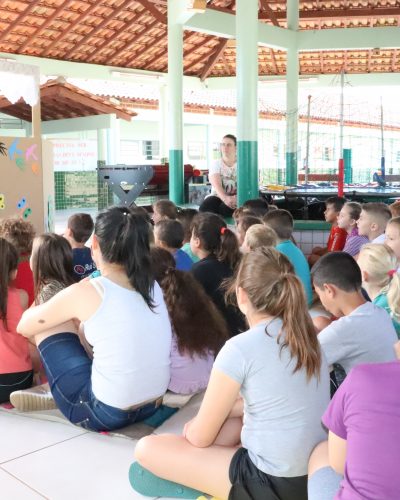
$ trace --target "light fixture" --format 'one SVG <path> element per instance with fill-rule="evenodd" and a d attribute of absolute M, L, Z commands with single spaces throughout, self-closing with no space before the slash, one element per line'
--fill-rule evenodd
<path fill-rule="evenodd" d="M 125 71 L 117 71 L 111 70 L 113 71 L 110 71 L 111 76 L 116 77 L 132 80 L 137 80 L 135 81 L 142 80 L 147 80 L 151 81 L 158 80 L 161 78 L 161 74 L 154 74 L 137 72 L 131 71 L 133 72 Z"/>

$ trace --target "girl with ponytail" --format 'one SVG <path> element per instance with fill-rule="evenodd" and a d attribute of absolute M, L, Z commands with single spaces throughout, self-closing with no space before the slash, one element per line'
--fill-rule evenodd
<path fill-rule="evenodd" d="M 201 260 L 194 264 L 191 271 L 196 279 L 202 286 L 224 317 L 228 324 L 230 337 L 245 330 L 245 322 L 243 316 L 237 307 L 226 304 L 224 296 L 224 284 L 226 280 L 231 279 L 240 261 L 241 256 L 236 235 L 228 228 L 224 220 L 218 215 L 211 213 L 201 212 L 194 217 L 191 227 L 192 234 L 190 242 L 191 251 Z"/>
<path fill-rule="evenodd" d="M 160 404 L 170 379 L 171 328 L 161 289 L 152 277 L 150 265 L 149 224 L 143 216 L 124 207 L 113 207 L 99 214 L 96 220 L 92 246 L 93 259 L 102 276 L 69 286 L 45 303 L 26 311 L 18 326 L 18 331 L 26 337 L 34 337 L 42 359 L 52 394 L 46 393 L 44 389 L 14 392 L 11 396 L 11 402 L 19 409 L 43 409 L 58 406 L 61 411 L 71 422 L 92 430 L 105 431 L 119 428 L 152 415 Z M 93 360 L 89 357 L 81 344 L 76 326 L 77 322 L 82 327 L 85 340 L 93 349 Z"/>
<path fill-rule="evenodd" d="M 307 469 L 309 456 L 313 448 L 326 437 L 320 419 L 329 402 L 329 376 L 327 363 L 321 352 L 314 327 L 308 312 L 304 289 L 288 259 L 273 248 L 261 248 L 244 256 L 231 289 L 236 294 L 238 305 L 247 318 L 249 330 L 227 341 L 216 358 L 206 392 L 197 416 L 185 425 L 183 436 L 160 435 L 145 437 L 138 442 L 135 452 L 139 464 L 131 468 L 131 482 L 134 488 L 141 483 L 145 468 L 164 479 L 182 484 L 221 499 L 238 500 L 264 500 L 270 497 L 279 500 L 307 500 Z M 161 479 L 157 483 L 157 492 L 147 490 L 146 495 L 163 496 Z"/>
<path fill-rule="evenodd" d="M 392 249 L 383 244 L 367 244 L 362 247 L 357 262 L 361 270 L 363 286 L 374 304 L 385 309 L 390 315 L 392 319 L 393 325 L 399 338 L 400 338 L 400 277 L 398 269 L 398 261 L 396 256 Z"/>

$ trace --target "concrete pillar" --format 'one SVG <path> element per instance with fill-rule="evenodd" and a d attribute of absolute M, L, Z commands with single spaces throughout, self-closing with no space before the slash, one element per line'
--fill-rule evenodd
<path fill-rule="evenodd" d="M 237 129 L 238 147 L 237 151 L 238 161 L 238 206 L 242 205 L 246 200 L 258 197 L 258 4 L 258 0 L 237 0 L 236 5 L 237 66 Z"/>
<path fill-rule="evenodd" d="M 160 159 L 167 158 L 169 154 L 168 135 L 169 116 L 168 111 L 168 96 L 167 85 L 162 84 L 159 89 L 159 130 L 160 152 Z"/>
<path fill-rule="evenodd" d="M 286 79 L 287 79 L 286 92 L 286 185 L 297 185 L 297 166 L 298 128 L 298 94 L 299 66 L 298 49 L 295 47 L 287 50 L 287 58 Z M 299 0 L 287 0 L 287 24 L 289 30 L 297 31 L 299 24 Z"/>
<path fill-rule="evenodd" d="M 183 146 L 183 26 L 180 21 L 180 17 L 182 10 L 182 6 L 180 0 L 168 0 L 168 105 L 169 151 L 169 196 L 172 201 L 177 204 L 182 204 L 184 200 Z"/>

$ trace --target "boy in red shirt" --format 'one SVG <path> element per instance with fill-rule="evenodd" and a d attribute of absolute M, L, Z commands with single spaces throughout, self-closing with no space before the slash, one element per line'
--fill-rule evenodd
<path fill-rule="evenodd" d="M 346 242 L 347 234 L 346 230 L 338 227 L 337 221 L 337 217 L 340 211 L 346 202 L 345 198 L 337 196 L 333 196 L 328 198 L 325 202 L 326 208 L 324 213 L 326 222 L 331 223 L 332 224 L 330 233 L 327 244 L 327 247 L 316 247 L 312 249 L 312 252 L 308 259 L 309 264 L 311 268 L 316 263 L 319 258 L 329 252 L 336 251 L 342 251 Z"/>

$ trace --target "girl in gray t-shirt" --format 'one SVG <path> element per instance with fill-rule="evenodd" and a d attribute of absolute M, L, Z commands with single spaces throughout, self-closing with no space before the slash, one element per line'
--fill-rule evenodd
<path fill-rule="evenodd" d="M 140 466 L 148 468 L 153 474 L 222 499 L 239 500 L 259 500 L 269 498 L 285 500 L 307 500 L 307 465 L 311 450 L 326 436 L 319 421 L 329 402 L 329 377 L 327 364 L 322 354 L 308 310 L 304 290 L 288 259 L 273 248 L 261 248 L 244 256 L 233 287 L 240 309 L 246 316 L 250 329 L 228 341 L 217 356 L 205 396 L 197 416 L 185 425 L 183 436 L 159 435 L 142 438 L 136 448 L 136 458 L 140 464 L 133 464 L 130 477 L 133 487 L 142 493 L 154 496 L 167 496 L 169 482 L 155 481 L 154 491 L 142 488 L 143 478 L 148 474 Z"/>

